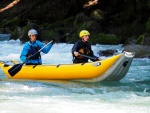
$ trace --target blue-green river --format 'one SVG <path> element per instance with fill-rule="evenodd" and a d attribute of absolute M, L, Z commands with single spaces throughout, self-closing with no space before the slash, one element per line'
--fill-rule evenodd
<path fill-rule="evenodd" d="M 150 113 L 150 59 L 144 58 L 139 58 L 141 59 L 134 58 L 130 68 L 126 76 L 121 80 L 117 82 L 111 82 L 89 83 L 85 83 L 69 81 L 41 81 L 21 80 L 9 79 L 5 75 L 0 68 L 0 113 L 101 113 L 146 113 Z M 71 50 L 73 44 L 64 44 L 66 43 L 59 44 L 55 43 L 51 50 L 48 54 L 42 54 L 43 64 L 55 64 L 72 63 L 72 59 Z M 9 41 L 0 41 L 0 60 L 5 61 L 16 60 L 20 62 L 19 56 L 23 46 L 19 40 L 13 40 Z M 93 50 L 94 54 L 98 56 L 97 52 L 100 50 L 111 49 L 117 49 L 120 53 L 122 50 L 121 45 L 100 45 L 92 45 Z M 104 59 L 107 57 L 102 57 L 100 58 Z"/>

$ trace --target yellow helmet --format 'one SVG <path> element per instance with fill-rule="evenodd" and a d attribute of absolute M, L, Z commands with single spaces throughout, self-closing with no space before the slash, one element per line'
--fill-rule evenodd
<path fill-rule="evenodd" d="M 79 34 L 80 39 L 81 38 L 86 35 L 90 35 L 89 31 L 85 30 L 82 30 Z"/>

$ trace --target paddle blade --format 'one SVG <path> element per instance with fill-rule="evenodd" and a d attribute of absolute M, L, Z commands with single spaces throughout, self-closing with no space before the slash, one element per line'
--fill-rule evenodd
<path fill-rule="evenodd" d="M 12 77 L 16 74 L 21 70 L 23 64 L 15 64 L 13 67 L 8 70 L 8 72 Z"/>

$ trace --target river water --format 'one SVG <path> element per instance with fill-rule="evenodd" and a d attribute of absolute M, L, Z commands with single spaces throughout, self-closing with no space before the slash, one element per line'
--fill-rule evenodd
<path fill-rule="evenodd" d="M 150 59 L 143 58 L 137 59 L 135 57 L 127 74 L 123 79 L 118 82 L 110 82 L 90 83 L 86 83 L 67 81 L 42 81 L 20 80 L 16 80 L 7 78 L 0 68 L 0 113 L 28 113 L 26 112 L 35 113 L 95 113 L 112 113 L 110 112 L 119 113 L 150 113 Z M 64 44 L 54 44 L 51 50 L 48 54 L 42 54 L 43 64 L 55 64 L 72 63 L 72 57 L 71 52 L 72 44 L 68 44 L 62 43 Z M 9 41 L 0 41 L 0 60 L 5 61 L 16 60 L 20 62 L 19 56 L 23 46 L 19 40 L 11 40 Z M 122 50 L 121 45 L 94 45 L 92 46 L 94 54 L 98 56 L 97 52 L 100 50 L 111 49 L 117 49 L 120 53 Z M 100 58 L 104 59 L 107 57 L 102 57 Z"/>

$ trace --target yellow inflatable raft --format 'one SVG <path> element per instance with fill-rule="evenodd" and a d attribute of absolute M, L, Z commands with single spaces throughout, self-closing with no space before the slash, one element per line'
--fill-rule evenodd
<path fill-rule="evenodd" d="M 82 64 L 67 64 L 49 65 L 35 65 L 37 66 L 31 65 L 23 65 L 19 72 L 18 72 L 13 76 L 12 77 L 8 71 L 14 65 L 9 65 L 3 62 L 0 62 L 0 65 L 3 71 L 9 78 L 16 79 L 22 79 L 41 80 L 71 80 L 88 82 L 92 82 L 109 81 L 117 81 L 123 78 L 126 74 L 127 73 L 133 59 L 134 55 L 134 53 L 124 52 L 120 54 L 119 54 L 101 61 L 91 62 Z"/>

